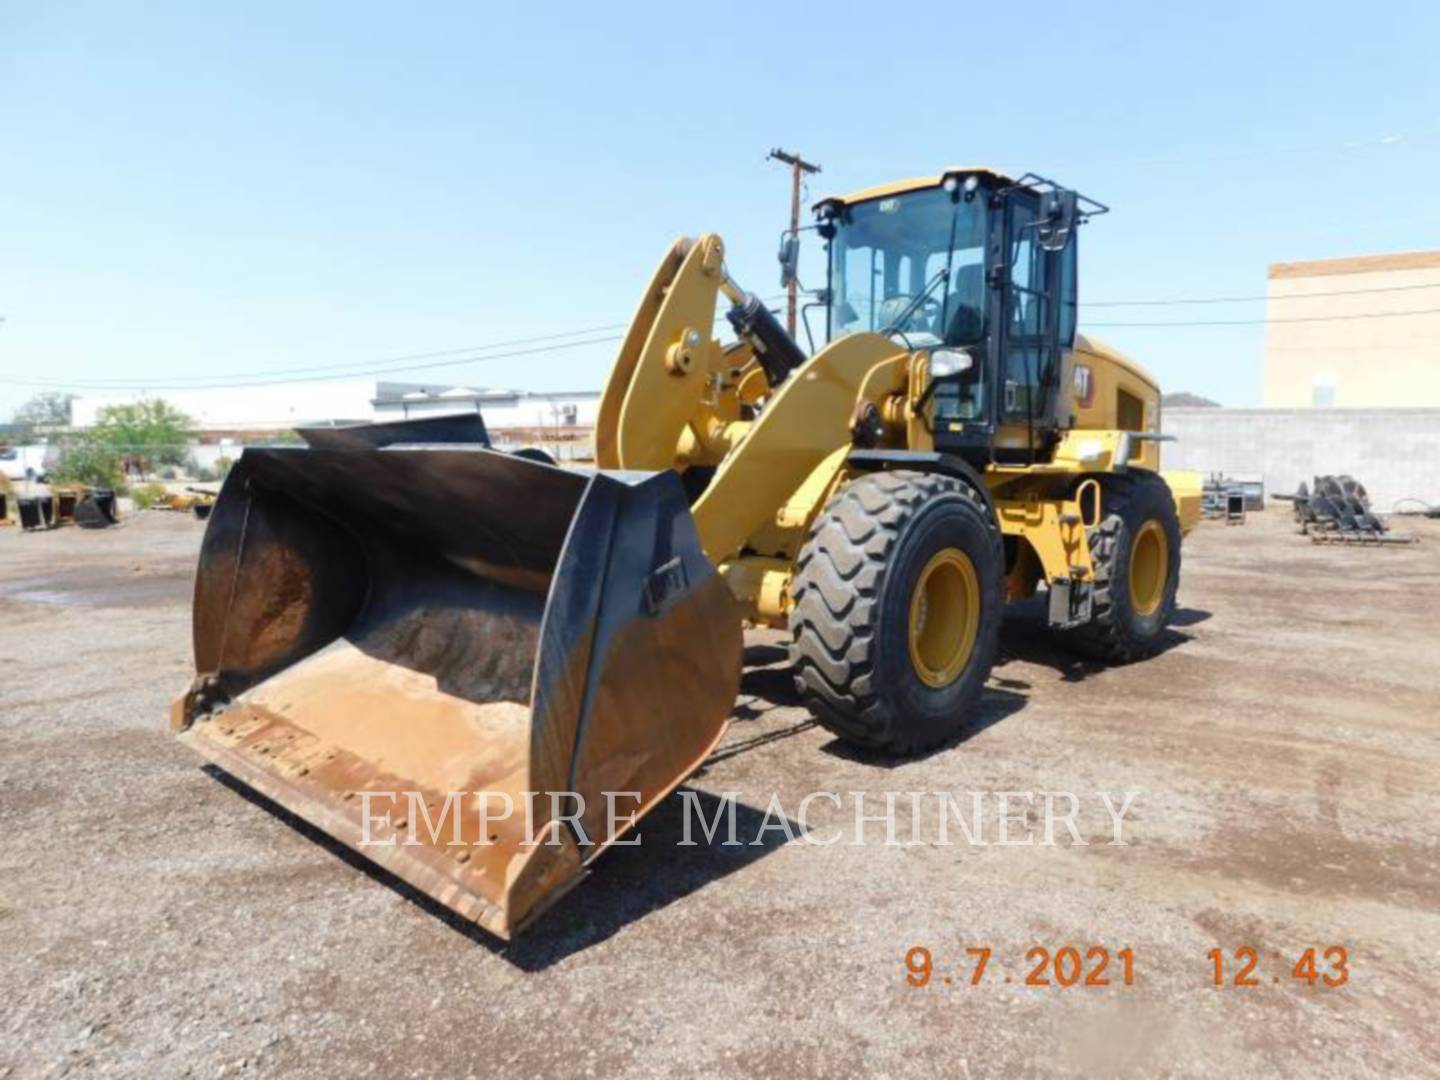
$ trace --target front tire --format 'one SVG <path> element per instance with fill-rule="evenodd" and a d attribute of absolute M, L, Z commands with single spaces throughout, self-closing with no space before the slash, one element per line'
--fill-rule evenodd
<path fill-rule="evenodd" d="M 797 689 L 815 718 L 838 737 L 867 749 L 902 755 L 944 743 L 967 725 L 993 665 L 1002 615 L 1002 547 L 997 524 L 979 492 L 959 478 L 897 470 L 864 475 L 844 486 L 823 509 L 799 558 L 790 618 Z"/>
<path fill-rule="evenodd" d="M 1166 631 L 1176 609 L 1181 559 L 1181 532 L 1173 498 L 1167 483 L 1156 474 L 1137 471 L 1129 474 L 1103 477 L 1101 483 L 1103 518 L 1088 534 L 1095 579 L 1092 619 L 1088 624 L 1066 633 L 1076 651 L 1107 662 L 1123 663 L 1153 655 L 1161 649 Z"/>

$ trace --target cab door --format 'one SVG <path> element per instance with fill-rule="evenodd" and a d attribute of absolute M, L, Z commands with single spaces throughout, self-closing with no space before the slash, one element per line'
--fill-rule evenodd
<path fill-rule="evenodd" d="M 1000 315 L 998 325 L 1000 423 L 995 442 L 995 457 L 998 462 L 1016 464 L 1033 462 L 1055 431 L 1056 401 L 1062 355 L 1072 345 L 1075 332 L 1075 267 L 1076 245 L 1073 230 L 1063 250 L 1048 250 L 1040 241 L 1040 198 L 1030 189 L 1015 188 L 1004 197 L 1003 258 L 999 266 Z"/>

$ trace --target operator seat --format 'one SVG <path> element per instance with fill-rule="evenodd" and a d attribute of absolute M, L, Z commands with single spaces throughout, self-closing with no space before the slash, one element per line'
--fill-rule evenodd
<path fill-rule="evenodd" d="M 973 263 L 958 268 L 953 275 L 953 288 L 949 295 L 947 322 L 941 335 L 946 344 L 959 346 L 977 344 L 984 337 L 984 268 L 982 263 Z"/>

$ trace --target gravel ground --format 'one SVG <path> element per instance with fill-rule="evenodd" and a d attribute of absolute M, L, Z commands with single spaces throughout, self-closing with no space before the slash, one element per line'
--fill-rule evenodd
<path fill-rule="evenodd" d="M 683 819 L 678 795 L 644 823 L 642 846 L 616 850 L 526 937 L 509 946 L 469 928 L 209 769 L 167 734 L 166 707 L 189 678 L 188 598 L 202 528 L 186 516 L 149 513 L 104 532 L 0 533 L 0 1008 L 0 1077 L 93 1073 L 179 1075 L 952 1075 L 1440 1074 L 1440 807 L 1440 706 L 1440 523 L 1403 521 L 1424 542 L 1405 549 L 1322 548 L 1293 534 L 1286 512 L 1270 509 L 1239 529 L 1206 523 L 1186 544 L 1181 611 L 1167 651 L 1145 664 L 1109 669 L 1070 659 L 1023 608 L 1008 621 L 980 724 L 970 738 L 924 758 L 894 763 L 854 754 L 809 722 L 795 703 L 775 635 L 752 635 L 735 720 L 721 748 L 690 787 L 706 806 L 735 791 L 742 832 L 752 837 L 773 794 L 791 819 L 808 791 L 865 792 L 873 814 L 889 792 L 1078 792 L 1080 844 L 999 846 L 993 813 L 978 844 L 939 844 L 933 812 L 899 804 L 897 847 L 872 823 L 864 846 L 789 842 L 772 830 L 760 845 L 675 847 Z M 1133 949 L 1135 985 L 1085 986 L 1025 986 L 1028 949 Z M 1290 968 L 1306 947 L 1346 946 L 1350 981 L 1336 988 L 1293 979 Z M 1256 948 L 1258 986 L 1214 988 L 1209 949 Z M 808 818 L 817 840 L 849 826 L 853 796 L 817 803 Z M 1138 791 L 1118 847 L 1096 792 Z M 907 986 L 903 956 L 916 944 L 933 951 L 932 985 Z M 967 946 L 994 950 L 982 985 L 970 986 Z M 1010 836 L 1043 831 L 1042 801 Z"/>

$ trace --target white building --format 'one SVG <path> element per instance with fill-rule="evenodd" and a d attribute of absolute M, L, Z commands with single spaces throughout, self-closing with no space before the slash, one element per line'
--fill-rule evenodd
<path fill-rule="evenodd" d="M 194 420 L 201 437 L 283 431 L 302 426 L 331 423 L 399 419 L 480 411 L 490 431 L 565 432 L 593 427 L 599 403 L 599 392 L 539 393 L 436 384 L 355 379 L 320 382 L 277 383 L 242 387 L 159 391 L 154 393 L 106 394 L 78 396 L 71 405 L 71 426 L 82 428 L 93 426 L 105 406 L 134 403 L 144 397 L 161 397 Z"/>
<path fill-rule="evenodd" d="M 376 420 L 394 420 L 479 411 L 490 431 L 560 431 L 594 428 L 601 394 L 597 391 L 552 393 L 462 387 L 411 386 L 401 391 L 382 394 L 373 401 Z"/>
<path fill-rule="evenodd" d="M 1269 267 L 1268 316 L 1263 405 L 1268 408 L 1440 408 L 1440 312 L 1434 299 L 1440 289 L 1440 249 L 1274 264 Z"/>
<path fill-rule="evenodd" d="M 200 433 L 281 431 L 298 426 L 342 420 L 355 421 L 371 419 L 373 412 L 372 401 L 386 384 L 364 379 L 317 382 L 278 383 L 237 387 L 194 389 L 168 389 L 151 392 L 82 395 L 71 403 L 71 425 L 82 429 L 94 425 L 102 408 L 114 405 L 131 404 L 145 397 L 162 398 L 192 419 Z"/>

